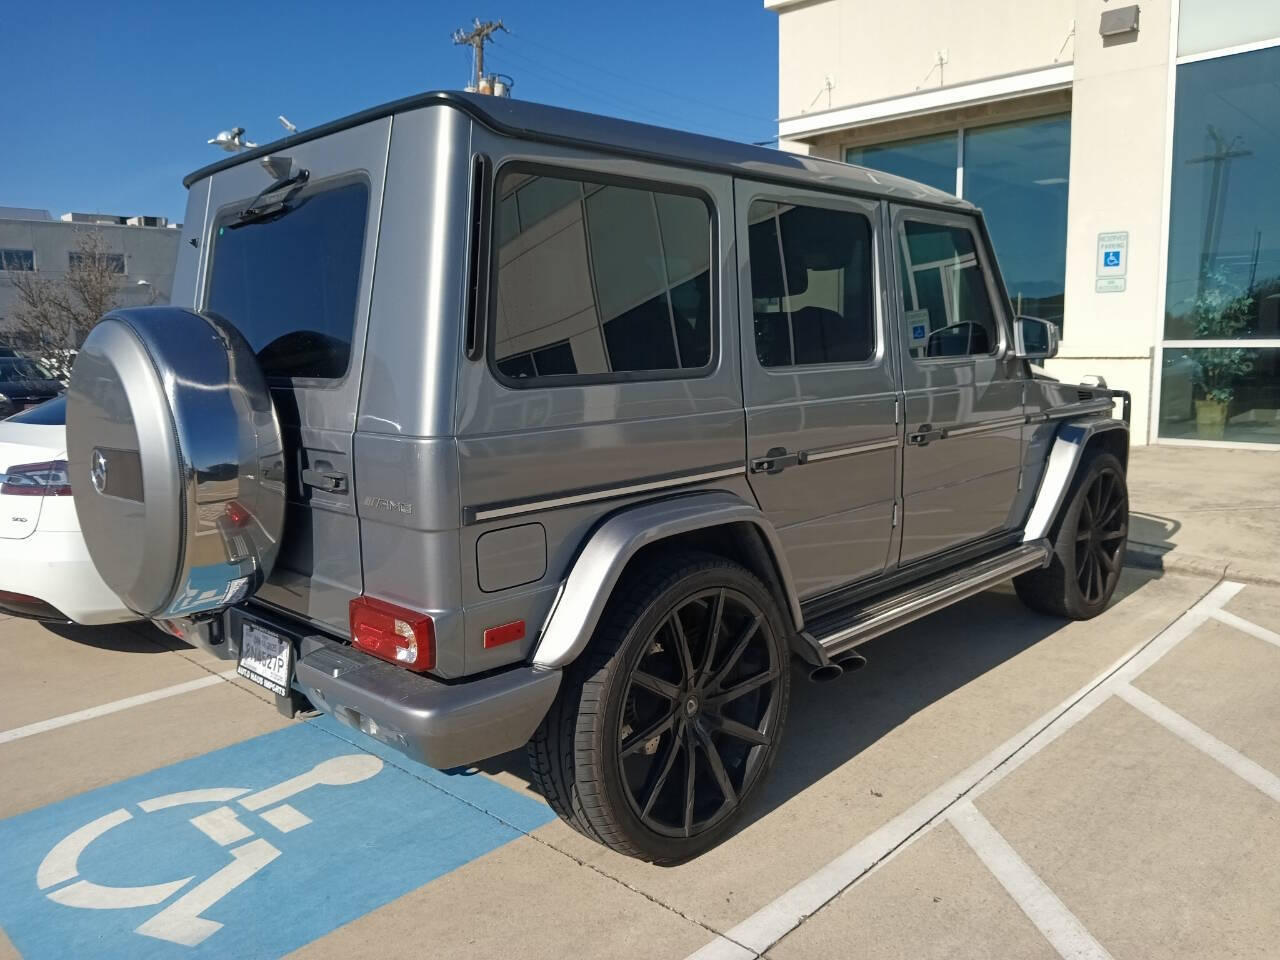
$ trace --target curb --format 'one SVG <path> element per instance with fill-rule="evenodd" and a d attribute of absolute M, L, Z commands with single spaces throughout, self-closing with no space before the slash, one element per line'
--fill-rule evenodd
<path fill-rule="evenodd" d="M 1246 565 L 1238 565 L 1227 559 L 1221 558 L 1217 559 L 1178 553 L 1173 550 L 1165 550 L 1145 548 L 1131 543 L 1127 549 L 1124 563 L 1125 567 L 1162 572 L 1178 573 L 1222 579 L 1229 579 L 1259 585 L 1280 586 L 1280 570 L 1264 570 Z"/>

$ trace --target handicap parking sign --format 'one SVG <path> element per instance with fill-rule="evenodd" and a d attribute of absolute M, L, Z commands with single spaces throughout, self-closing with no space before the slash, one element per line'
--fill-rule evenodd
<path fill-rule="evenodd" d="M 0 924 L 24 957 L 170 957 L 281 956 L 552 819 L 548 808 L 483 776 L 448 775 L 419 765 L 379 746 L 369 753 L 349 741 L 350 732 L 323 717 L 1 821 Z"/>
<path fill-rule="evenodd" d="M 1110 250 L 1105 250 L 1103 256 L 1103 264 L 1107 267 L 1119 267 L 1121 262 L 1120 249 L 1112 249 Z"/>

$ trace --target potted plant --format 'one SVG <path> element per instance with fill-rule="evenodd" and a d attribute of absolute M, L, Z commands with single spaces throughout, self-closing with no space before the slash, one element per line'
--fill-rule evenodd
<path fill-rule="evenodd" d="M 1202 396 L 1195 401 L 1198 436 L 1203 439 L 1222 441 L 1236 381 L 1253 369 L 1253 352 L 1245 348 L 1229 347 L 1196 348 L 1197 382 Z M 1247 293 L 1232 294 L 1222 274 L 1214 272 L 1206 276 L 1204 286 L 1193 306 L 1196 339 L 1235 339 L 1248 329 L 1253 312 L 1254 298 Z"/>

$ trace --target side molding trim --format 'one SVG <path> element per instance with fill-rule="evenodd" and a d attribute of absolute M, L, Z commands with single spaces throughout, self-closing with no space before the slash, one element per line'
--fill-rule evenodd
<path fill-rule="evenodd" d="M 573 661 L 585 647 L 627 562 L 643 547 L 672 536 L 708 528 L 746 522 L 757 527 L 771 555 L 787 599 L 787 605 L 796 630 L 803 629 L 803 619 L 791 575 L 776 532 L 758 508 L 725 491 L 704 491 L 626 508 L 606 520 L 589 539 L 563 583 L 542 630 L 533 657 L 534 666 L 546 668 L 562 667 Z"/>

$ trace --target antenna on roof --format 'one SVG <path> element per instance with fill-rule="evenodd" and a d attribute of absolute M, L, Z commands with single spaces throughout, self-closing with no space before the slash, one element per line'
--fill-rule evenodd
<path fill-rule="evenodd" d="M 221 131 L 214 137 L 208 140 L 208 144 L 217 146 L 230 153 L 237 153 L 244 149 L 256 147 L 256 143 L 243 139 L 245 131 L 243 127 L 236 126 L 229 131 Z"/>

